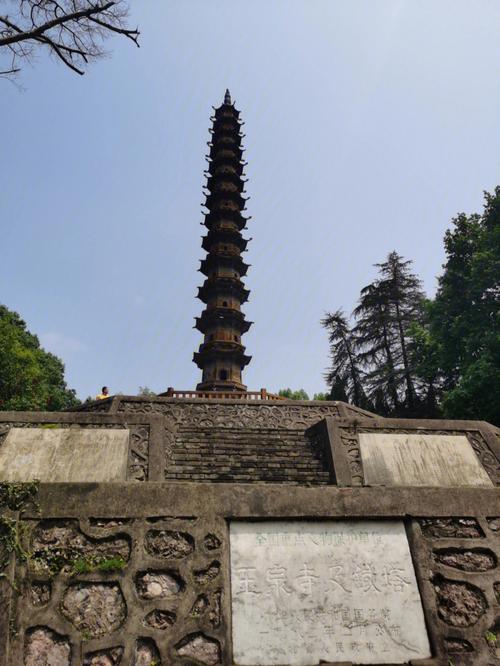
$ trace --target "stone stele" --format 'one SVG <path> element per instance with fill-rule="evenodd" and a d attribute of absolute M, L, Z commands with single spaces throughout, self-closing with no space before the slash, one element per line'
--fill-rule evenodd
<path fill-rule="evenodd" d="M 234 662 L 239 665 L 266 666 L 285 664 L 292 666 L 309 666 L 323 662 L 351 662 L 355 664 L 395 664 L 430 657 L 430 650 L 421 603 L 403 521 L 347 521 L 331 522 L 273 521 L 269 522 L 232 522 L 230 528 L 232 621 Z"/>
<path fill-rule="evenodd" d="M 460 435 L 377 433 L 360 433 L 359 438 L 361 455 L 366 485 L 413 486 L 493 486 L 492 481 L 481 465 L 466 436 Z"/>
<path fill-rule="evenodd" d="M 0 480 L 25 482 L 37 479 L 43 482 L 98 482 L 121 481 L 126 480 L 129 434 L 128 429 L 43 428 L 14 428 L 13 427 L 0 447 Z"/>

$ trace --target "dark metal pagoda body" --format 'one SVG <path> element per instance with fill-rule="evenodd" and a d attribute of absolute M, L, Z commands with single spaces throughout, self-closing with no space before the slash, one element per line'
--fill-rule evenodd
<path fill-rule="evenodd" d="M 207 278 L 198 292 L 198 297 L 206 306 L 195 326 L 205 337 L 193 359 L 202 371 L 202 381 L 195 387 L 199 391 L 245 391 L 246 387 L 242 382 L 242 370 L 251 360 L 241 342 L 242 335 L 249 329 L 251 322 L 247 322 L 240 307 L 248 298 L 249 292 L 245 288 L 241 278 L 247 273 L 248 265 L 241 259 L 248 241 L 242 237 L 241 231 L 245 228 L 247 219 L 241 214 L 245 207 L 243 169 L 245 165 L 242 159 L 240 112 L 234 107 L 228 90 L 224 102 L 219 108 L 215 109 L 208 161 L 207 184 L 205 223 L 208 232 L 203 238 L 202 246 L 207 252 L 206 258 L 202 260 L 200 270 Z"/>

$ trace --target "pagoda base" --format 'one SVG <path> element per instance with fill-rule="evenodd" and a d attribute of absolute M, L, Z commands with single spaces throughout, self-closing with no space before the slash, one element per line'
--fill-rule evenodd
<path fill-rule="evenodd" d="M 216 380 L 198 383 L 195 391 L 209 391 L 232 392 L 246 392 L 247 386 L 235 381 L 222 380 L 218 381 Z"/>

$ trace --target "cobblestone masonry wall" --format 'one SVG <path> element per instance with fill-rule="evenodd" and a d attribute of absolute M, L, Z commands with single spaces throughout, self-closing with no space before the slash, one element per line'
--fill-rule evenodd
<path fill-rule="evenodd" d="M 195 518 L 169 518 L 155 517 L 148 519 L 98 519 L 29 521 L 23 524 L 29 531 L 29 563 L 18 565 L 16 572 L 19 594 L 10 621 L 11 648 L 9 664 L 36 666 L 43 664 L 76 665 L 140 664 L 145 666 L 191 662 L 212 666 L 227 662 L 227 639 L 223 619 L 226 609 L 227 542 L 224 523 L 203 524 Z"/>
<path fill-rule="evenodd" d="M 2 666 L 54 664 L 58 666 L 130 664 L 174 666 L 231 664 L 231 638 L 228 525 L 231 519 L 269 519 L 286 516 L 338 520 L 395 518 L 405 519 L 434 657 L 427 663 L 458 666 L 492 665 L 499 662 L 500 574 L 500 501 L 494 489 L 467 489 L 458 493 L 433 489 L 423 503 L 414 490 L 376 489 L 299 488 L 292 495 L 282 487 L 252 487 L 230 484 L 224 488 L 205 484 L 151 485 L 113 484 L 115 488 L 74 488 L 62 483 L 51 489 L 46 483 L 40 490 L 41 518 L 30 513 L 22 519 L 21 542 L 28 559 L 13 561 L 3 570 L 13 586 L 2 580 L 4 636 L 8 637 L 8 648 L 0 658 Z M 475 507 L 476 516 L 453 515 L 463 502 Z M 427 516 L 410 518 L 410 506 Z M 139 515 L 147 508 L 150 515 Z"/>
<path fill-rule="evenodd" d="M 434 641 L 436 652 L 454 666 L 471 666 L 500 663 L 500 571 L 498 566 L 500 551 L 500 518 L 481 516 L 480 517 L 422 518 L 412 523 L 414 554 L 421 581 L 422 593 L 429 603 L 427 610 L 429 631 Z"/>
<path fill-rule="evenodd" d="M 406 525 L 433 654 L 424 664 L 448 666 L 500 666 L 500 494 L 496 488 L 363 487 L 362 468 L 349 466 L 359 462 L 355 433 L 361 430 L 454 432 L 467 434 L 482 465 L 497 483 L 498 438 L 495 430 L 482 423 L 450 422 L 368 421 L 338 418 L 342 405 L 313 405 L 308 410 L 294 404 L 262 410 L 244 405 L 240 415 L 234 405 L 159 403 L 139 401 L 137 412 L 42 414 L 0 414 L 0 440 L 12 426 L 36 427 L 48 423 L 63 427 L 128 427 L 131 433 L 128 481 L 110 484 L 42 484 L 38 492 L 39 511 L 31 508 L 23 515 L 4 513 L 0 533 L 0 666 L 130 666 L 231 665 L 230 571 L 228 529 L 231 520 L 315 519 L 322 520 L 403 520 Z"/>

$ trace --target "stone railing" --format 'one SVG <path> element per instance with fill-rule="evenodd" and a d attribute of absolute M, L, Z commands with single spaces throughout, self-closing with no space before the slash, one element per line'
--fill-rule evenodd
<path fill-rule="evenodd" d="M 159 394 L 159 397 L 186 398 L 189 399 L 195 398 L 210 399 L 226 399 L 248 401 L 278 401 L 287 400 L 287 398 L 268 392 L 264 387 L 258 391 L 226 391 L 188 391 L 176 390 L 169 386 L 166 392 Z"/>

